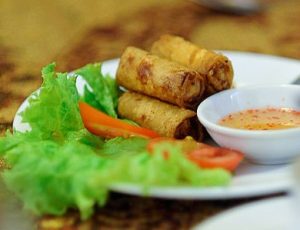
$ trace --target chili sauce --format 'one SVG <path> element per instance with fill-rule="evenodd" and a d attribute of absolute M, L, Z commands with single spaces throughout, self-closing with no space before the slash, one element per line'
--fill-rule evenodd
<path fill-rule="evenodd" d="M 287 108 L 262 108 L 258 109 L 251 109 L 245 110 L 230 114 L 222 118 L 218 123 L 223 126 L 240 129 L 253 130 L 273 130 L 300 127 L 300 112 L 293 109 Z"/>

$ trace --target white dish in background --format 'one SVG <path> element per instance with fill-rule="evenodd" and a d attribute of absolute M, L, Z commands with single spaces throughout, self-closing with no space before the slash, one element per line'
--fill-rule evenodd
<path fill-rule="evenodd" d="M 230 209 L 217 215 L 198 225 L 191 228 L 194 230 L 253 230 L 279 230 L 294 229 L 298 229 L 295 225 L 295 212 L 293 206 L 293 202 L 292 198 L 286 197 L 281 197 L 277 198 L 273 198 L 254 202 L 239 206 L 235 208 Z"/>
<path fill-rule="evenodd" d="M 205 126 L 212 139 L 221 146 L 233 149 L 238 150 L 244 153 L 246 158 L 254 162 L 264 164 L 275 164 L 292 162 L 295 158 L 300 156 L 300 128 L 289 128 L 277 130 L 249 130 L 226 127 L 217 123 L 223 118 L 230 114 L 251 109 L 268 108 L 287 108 L 300 111 L 300 85 L 261 85 L 259 86 L 248 86 L 227 90 L 211 96 L 202 102 L 199 106 L 197 111 L 197 115 L 202 124 Z"/>
<path fill-rule="evenodd" d="M 203 188 L 187 186 L 185 187 L 158 187 L 152 188 L 148 191 L 148 195 L 154 197 L 178 199 L 204 199 L 208 200 L 219 199 L 235 199 L 245 197 L 251 197 L 288 191 L 291 188 L 290 165 L 283 165 L 265 166 L 252 164 L 245 161 L 238 168 L 234 176 L 231 184 L 227 187 L 213 187 Z M 300 61 L 260 54 L 236 52 L 222 51 L 233 63 L 235 74 L 235 86 L 238 87 L 245 85 L 277 83 L 283 84 L 292 82 L 296 79 L 300 72 Z M 140 195 L 144 195 L 144 191 L 140 186 L 129 184 L 113 184 L 110 189 L 113 191 L 130 194 Z M 104 62 L 102 68 L 102 72 L 114 76 L 118 65 L 118 58 Z M 28 129 L 26 125 L 21 123 L 21 117 L 17 114 L 24 110 L 28 104 L 27 99 L 21 106 L 18 111 L 13 122 L 14 129 L 21 131 Z M 78 81 L 77 86 L 82 88 L 82 82 Z"/>

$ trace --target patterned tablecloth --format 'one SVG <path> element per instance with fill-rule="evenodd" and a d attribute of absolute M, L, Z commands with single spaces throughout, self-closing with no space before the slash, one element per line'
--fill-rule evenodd
<path fill-rule="evenodd" d="M 233 15 L 213 11 L 197 5 L 191 1 L 173 0 L 156 0 L 144 1 L 130 0 L 122 2 L 118 1 L 97 1 L 47 0 L 43 1 L 31 0 L 1 0 L 0 5 L 0 131 L 1 135 L 7 130 L 11 128 L 13 116 L 23 100 L 41 84 L 40 68 L 55 60 L 60 71 L 69 71 L 91 62 L 97 62 L 113 58 L 119 57 L 126 46 L 131 45 L 147 49 L 154 40 L 164 33 L 171 33 L 183 36 L 200 45 L 209 49 L 239 50 L 271 54 L 300 59 L 300 0 L 268 0 L 266 9 L 262 12 L 250 15 Z M 88 221 L 80 222 L 76 211 L 71 211 L 64 217 L 45 217 L 36 221 L 40 229 L 186 229 L 216 213 L 241 203 L 249 202 L 250 199 L 227 201 L 180 201 L 135 197 L 114 193 L 105 207 L 97 210 L 95 215 Z M 4 164 L 0 159 L 0 169 Z"/>

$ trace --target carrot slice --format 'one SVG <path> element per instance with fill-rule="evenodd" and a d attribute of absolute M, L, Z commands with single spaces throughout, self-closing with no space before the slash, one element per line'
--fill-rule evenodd
<path fill-rule="evenodd" d="M 132 125 L 115 118 L 111 117 L 104 113 L 96 109 L 84 102 L 79 102 L 79 108 L 82 119 L 85 127 L 93 134 L 107 138 L 111 138 L 115 137 L 120 136 L 127 138 L 131 136 L 139 136 L 147 138 L 151 138 L 160 137 L 157 133 L 149 129 L 144 128 Z"/>

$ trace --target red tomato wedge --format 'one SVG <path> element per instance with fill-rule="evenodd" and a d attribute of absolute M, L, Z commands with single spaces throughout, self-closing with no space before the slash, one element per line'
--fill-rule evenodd
<path fill-rule="evenodd" d="M 160 138 L 155 138 L 150 140 L 147 146 L 147 148 L 148 152 L 152 153 L 156 145 L 158 145 L 164 143 L 169 143 L 173 145 L 176 145 L 181 148 L 181 150 L 185 153 L 191 152 L 192 151 L 203 146 L 209 146 L 207 145 L 202 143 L 196 142 L 193 138 L 177 139 L 172 138 L 168 137 L 158 137 Z"/>
<path fill-rule="evenodd" d="M 157 137 L 159 138 L 155 138 L 149 141 L 149 143 L 147 145 L 147 149 L 149 153 L 153 153 L 153 151 L 156 145 L 162 143 L 170 143 L 172 144 L 176 142 L 176 140 L 172 138 L 164 137 Z"/>
<path fill-rule="evenodd" d="M 147 151 L 151 154 L 152 154 L 156 145 L 159 144 L 163 143 L 176 144 L 176 142 L 177 140 L 173 138 L 163 137 L 160 137 L 152 139 L 148 142 L 146 149 L 147 147 Z M 168 151 L 164 150 L 163 153 L 164 159 L 168 160 L 167 159 L 169 158 L 169 154 L 170 154 Z"/>
<path fill-rule="evenodd" d="M 196 149 L 187 154 L 189 159 L 194 162 L 199 166 L 203 168 L 222 168 L 230 171 L 234 171 L 237 167 L 244 157 L 243 154 L 237 151 L 232 150 L 224 148 L 218 147 L 204 146 L 206 147 Z"/>
<path fill-rule="evenodd" d="M 229 171 L 234 171 L 237 167 L 244 157 L 243 154 L 237 151 L 219 147 L 215 147 L 205 144 L 197 142 L 191 139 L 178 140 L 171 138 L 160 137 L 162 138 L 155 138 L 149 141 L 148 146 L 147 144 L 147 149 L 149 153 L 153 153 L 155 146 L 159 144 L 166 143 L 171 143 L 172 145 L 176 145 L 180 147 L 184 154 L 186 154 L 187 158 L 202 168 L 221 168 L 225 169 Z M 170 153 L 166 152 L 163 152 L 165 159 L 168 159 Z"/>
<path fill-rule="evenodd" d="M 107 138 L 111 138 L 119 136 L 126 138 L 133 136 L 140 136 L 146 138 L 151 138 L 160 137 L 157 133 L 151 130 L 144 128 L 132 125 L 115 118 L 111 117 L 104 113 L 96 109 L 84 102 L 79 102 L 79 108 L 82 119 L 85 127 L 93 134 Z"/>

